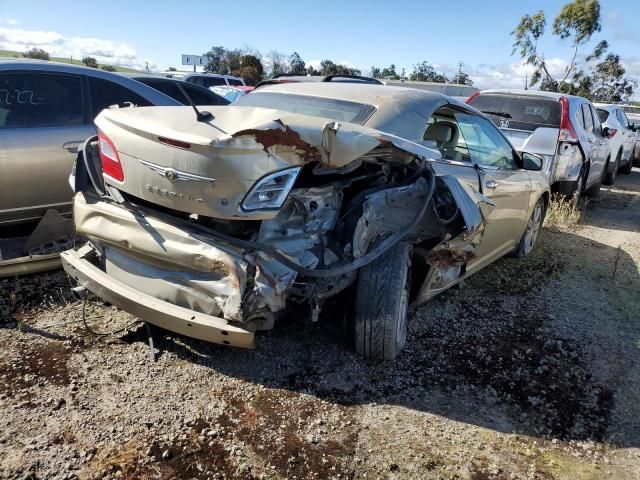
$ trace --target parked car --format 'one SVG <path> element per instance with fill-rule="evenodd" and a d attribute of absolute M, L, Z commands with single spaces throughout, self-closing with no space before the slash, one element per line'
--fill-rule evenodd
<path fill-rule="evenodd" d="M 70 213 L 72 194 L 68 184 L 68 177 L 79 148 L 88 136 L 95 135 L 94 117 L 102 110 L 111 105 L 124 105 L 127 101 L 139 106 L 175 106 L 181 104 L 158 91 L 129 78 L 97 69 L 43 61 L 19 59 L 0 59 L 0 172 L 0 225 L 40 219 L 47 209 L 54 209 L 61 213 Z"/>
<path fill-rule="evenodd" d="M 181 79 L 181 80 L 208 88 L 215 86 L 246 86 L 244 80 L 240 77 L 230 75 L 226 75 L 210 73 L 187 73 L 185 74 L 168 74 L 172 77 Z"/>
<path fill-rule="evenodd" d="M 640 105 L 621 105 L 621 107 L 636 130 L 636 139 L 633 158 L 634 158 L 634 165 L 640 167 Z"/>
<path fill-rule="evenodd" d="M 305 75 L 283 74 L 276 74 L 270 78 L 263 80 L 257 84 L 255 88 L 259 88 L 268 85 L 272 85 L 284 83 L 311 82 L 323 82 L 346 83 L 371 84 L 376 85 L 385 85 L 385 83 L 378 79 L 356 75 L 341 74 L 331 75 Z"/>
<path fill-rule="evenodd" d="M 636 130 L 630 123 L 625 113 L 619 106 L 606 104 L 596 103 L 596 107 L 603 126 L 607 128 L 610 147 L 610 158 L 615 159 L 612 163 L 614 165 L 611 170 L 607 172 L 604 183 L 608 185 L 612 185 L 618 172 L 626 174 L 631 174 L 633 163 L 633 157 L 636 140 Z"/>
<path fill-rule="evenodd" d="M 208 89 L 218 95 L 224 98 L 229 102 L 232 103 L 234 102 L 243 96 L 253 91 L 254 87 L 247 86 L 243 87 L 219 86 L 215 86 Z"/>
<path fill-rule="evenodd" d="M 231 102 L 218 93 L 211 90 L 192 83 L 173 78 L 169 78 L 156 75 L 137 73 L 119 73 L 122 75 L 142 83 L 161 92 L 179 102 L 183 105 L 190 105 L 190 103 L 178 86 L 181 86 L 187 93 L 192 101 L 197 105 L 226 105 Z"/>
<path fill-rule="evenodd" d="M 255 331 L 268 329 L 292 305 L 307 306 L 312 322 L 329 301 L 345 305 L 353 296 L 352 325 L 355 349 L 369 358 L 390 359 L 397 356 L 406 342 L 408 308 L 426 301 L 507 254 L 526 256 L 533 250 L 549 200 L 549 188 L 539 155 L 518 153 L 484 113 L 441 94 L 399 87 L 321 82 L 299 82 L 264 87 L 226 107 L 216 107 L 194 114 L 193 109 L 135 108 L 103 111 L 96 120 L 100 132 L 76 167 L 74 217 L 77 231 L 91 242 L 62 254 L 64 268 L 81 286 L 74 291 L 83 298 L 89 291 L 146 321 L 182 334 L 226 345 L 253 347 Z"/>
<path fill-rule="evenodd" d="M 544 158 L 543 170 L 548 178 L 553 190 L 569 197 L 586 193 L 591 196 L 597 196 L 606 173 L 613 171 L 615 165 L 611 161 L 609 144 L 607 138 L 607 131 L 602 128 L 600 118 L 594 106 L 585 98 L 557 93 L 527 90 L 484 90 L 470 97 L 467 103 L 488 115 L 517 149 L 539 154 Z"/>

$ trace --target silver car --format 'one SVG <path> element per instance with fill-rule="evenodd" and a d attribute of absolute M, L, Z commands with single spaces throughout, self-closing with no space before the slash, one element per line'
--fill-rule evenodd
<path fill-rule="evenodd" d="M 255 330 L 267 330 L 293 305 L 307 308 L 312 322 L 326 305 L 335 302 L 343 309 L 354 298 L 351 315 L 355 350 L 368 357 L 392 360 L 406 344 L 408 308 L 426 301 L 507 254 L 523 257 L 533 250 L 550 196 L 540 156 L 518 152 L 486 116 L 461 102 L 436 93 L 404 88 L 352 83 L 300 82 L 267 86 L 239 99 L 234 105 L 201 109 L 152 107 L 105 110 L 95 119 L 100 135 L 76 167 L 74 217 L 76 230 L 91 241 L 61 254 L 64 268 L 81 286 L 75 291 L 83 297 L 90 292 L 152 324 L 203 340 L 242 347 L 253 347 Z"/>
<path fill-rule="evenodd" d="M 618 172 L 625 174 L 630 174 L 632 170 L 634 149 L 636 142 L 636 129 L 629 121 L 625 113 L 620 106 L 616 105 L 596 103 L 595 105 L 603 125 L 608 129 L 608 135 L 611 151 L 610 158 L 614 159 L 612 163 L 612 168 L 607 172 L 604 183 L 611 186 L 614 182 Z"/>
<path fill-rule="evenodd" d="M 107 106 L 129 102 L 141 106 L 176 106 L 181 104 L 158 91 L 129 78 L 96 69 L 43 61 L 19 59 L 0 59 L 0 225 L 40 219 L 47 209 L 54 209 L 62 213 L 70 213 L 72 194 L 67 179 L 79 148 L 88 136 L 95 135 L 94 117 Z"/>
<path fill-rule="evenodd" d="M 539 154 L 546 160 L 543 169 L 553 190 L 561 193 L 569 197 L 585 193 L 596 197 L 607 171 L 612 172 L 614 164 L 611 160 L 607 136 L 608 132 L 602 127 L 599 115 L 591 102 L 581 97 L 549 92 L 526 90 L 496 90 L 482 91 L 470 97 L 467 103 L 488 115 L 519 151 L 525 151 Z"/>

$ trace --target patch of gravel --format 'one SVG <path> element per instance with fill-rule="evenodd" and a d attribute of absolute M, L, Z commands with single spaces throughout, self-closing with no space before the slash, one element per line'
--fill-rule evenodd
<path fill-rule="evenodd" d="M 398 361 L 382 364 L 364 360 L 344 345 L 338 320 L 306 327 L 304 314 L 293 314 L 258 339 L 259 349 L 249 351 L 221 347 L 160 331 L 154 333 L 160 354 L 151 362 L 144 329 L 130 315 L 99 303 L 90 303 L 89 325 L 100 331 L 127 329 L 115 336 L 97 337 L 87 333 L 80 320 L 81 304 L 70 296 L 67 277 L 61 272 L 0 281 L 0 478 L 381 478 L 474 479 L 637 478 L 640 467 L 640 350 L 637 343 L 640 338 L 640 232 L 632 227 L 639 214 L 640 174 L 635 171 L 628 181 L 620 211 L 592 204 L 583 225 L 573 231 L 544 231 L 534 255 L 525 260 L 503 259 L 411 314 L 408 346 Z"/>

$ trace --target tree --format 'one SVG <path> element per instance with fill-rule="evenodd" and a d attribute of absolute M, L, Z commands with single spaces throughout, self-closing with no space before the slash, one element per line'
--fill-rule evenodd
<path fill-rule="evenodd" d="M 263 79 L 264 69 L 260 59 L 254 55 L 243 55 L 240 59 L 240 66 L 238 70 L 234 70 L 232 74 L 241 76 L 248 85 L 254 85 Z"/>
<path fill-rule="evenodd" d="M 178 70 L 174 67 L 170 67 L 169 66 L 168 71 L 173 72 L 177 71 Z"/>
<path fill-rule="evenodd" d="M 50 58 L 49 53 L 42 49 L 38 48 L 33 48 L 23 53 L 24 57 L 28 58 L 44 60 L 49 60 Z"/>
<path fill-rule="evenodd" d="M 224 58 L 226 53 L 226 49 L 221 46 L 213 46 L 209 51 L 204 54 L 207 58 L 207 62 L 204 68 L 204 72 L 223 73 L 222 69 Z"/>
<path fill-rule="evenodd" d="M 514 38 L 512 55 L 518 52 L 524 63 L 535 67 L 529 86 L 535 86 L 540 80 L 544 80 L 545 87 L 558 92 L 578 69 L 577 65 L 579 49 L 591 40 L 592 36 L 601 29 L 600 20 L 600 5 L 598 0 L 573 0 L 562 7 L 560 13 L 554 18 L 552 34 L 563 40 L 570 40 L 573 50 L 572 58 L 568 62 L 562 77 L 556 79 L 551 74 L 543 53 L 538 51 L 538 42 L 545 33 L 546 29 L 546 16 L 542 10 L 532 15 L 526 15 L 522 17 L 519 23 L 511 34 Z M 597 56 L 603 53 L 597 49 L 602 48 L 602 41 L 590 56 Z"/>
<path fill-rule="evenodd" d="M 290 69 L 289 72 L 294 75 L 304 75 L 307 73 L 306 70 L 305 63 L 296 51 L 289 57 L 289 65 Z"/>
<path fill-rule="evenodd" d="M 436 72 L 434 68 L 426 61 L 424 61 L 419 64 L 414 65 L 414 71 L 410 74 L 409 79 L 413 81 L 433 82 L 444 83 L 448 81 L 447 77 L 443 74 Z"/>
<path fill-rule="evenodd" d="M 309 65 L 307 68 L 307 75 L 314 76 L 320 75 L 320 71 L 315 69 L 312 65 Z"/>
<path fill-rule="evenodd" d="M 111 65 L 104 65 L 100 68 L 103 70 L 110 72 L 115 72 L 116 70 L 116 68 Z"/>
<path fill-rule="evenodd" d="M 460 71 L 453 77 L 452 76 L 451 82 L 455 84 L 473 86 L 473 82 L 467 73 Z"/>
<path fill-rule="evenodd" d="M 228 74 L 235 74 L 241 67 L 241 58 L 246 53 L 239 49 L 233 49 L 231 50 L 226 50 L 222 61 L 221 70 L 217 73 Z M 258 57 L 249 53 L 249 56 Z"/>
<path fill-rule="evenodd" d="M 605 59 L 596 65 L 591 76 L 591 99 L 598 102 L 617 103 L 627 99 L 631 96 L 637 83 L 624 78 L 626 71 L 620 62 L 620 56 L 610 53 L 605 58 Z"/>
<path fill-rule="evenodd" d="M 99 66 L 97 60 L 93 57 L 87 56 L 82 59 L 82 63 L 83 63 L 88 67 L 95 68 L 99 68 Z"/>
<path fill-rule="evenodd" d="M 388 67 L 383 68 L 378 78 L 382 78 L 395 80 L 399 80 L 400 78 L 396 71 L 396 68 L 394 64 L 392 64 Z"/>
<path fill-rule="evenodd" d="M 269 64 L 270 75 L 273 76 L 278 74 L 282 74 L 286 73 L 289 69 L 288 61 L 285 55 L 281 52 L 275 50 L 271 50 L 265 57 L 266 62 Z"/>
<path fill-rule="evenodd" d="M 382 76 L 382 72 L 380 68 L 373 66 L 371 66 L 370 71 L 370 76 L 373 78 L 383 78 Z"/>

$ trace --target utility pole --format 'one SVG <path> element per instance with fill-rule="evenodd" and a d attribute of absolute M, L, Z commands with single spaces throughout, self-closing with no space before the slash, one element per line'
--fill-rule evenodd
<path fill-rule="evenodd" d="M 465 64 L 461 61 L 460 60 L 457 64 L 458 68 L 458 72 L 457 76 L 454 80 L 456 81 L 452 82 L 457 84 L 460 83 L 461 76 L 462 72 L 462 66 Z"/>
<path fill-rule="evenodd" d="M 528 90 L 528 77 L 526 73 L 525 76 L 525 84 L 524 89 L 527 90 Z"/>
<path fill-rule="evenodd" d="M 145 64 L 146 72 L 149 73 L 149 61 L 145 61 Z"/>

